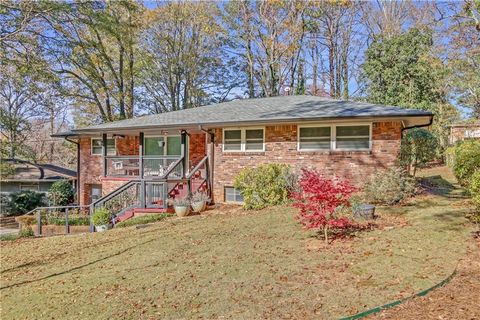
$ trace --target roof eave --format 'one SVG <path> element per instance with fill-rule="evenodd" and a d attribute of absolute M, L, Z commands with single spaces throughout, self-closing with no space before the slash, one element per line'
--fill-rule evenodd
<path fill-rule="evenodd" d="M 73 131 L 76 136 L 84 134 L 106 133 L 130 130 L 143 130 L 160 129 L 164 130 L 175 129 L 189 129 L 201 127 L 206 128 L 215 128 L 227 126 L 236 126 L 257 125 L 265 125 L 275 123 L 285 123 L 308 122 L 328 121 L 333 120 L 343 120 L 356 119 L 360 120 L 371 119 L 387 119 L 404 118 L 433 117 L 432 112 L 426 112 L 423 114 L 415 114 L 379 115 L 328 117 L 289 118 L 265 120 L 260 119 L 258 120 L 232 121 L 210 122 L 206 122 L 202 123 L 198 122 L 194 123 L 186 123 L 175 125 L 166 125 L 156 124 L 136 126 L 109 128 L 93 128 L 77 129 Z"/>

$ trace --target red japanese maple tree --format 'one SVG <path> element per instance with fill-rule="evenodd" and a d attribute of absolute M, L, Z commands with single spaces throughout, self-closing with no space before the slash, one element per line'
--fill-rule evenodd
<path fill-rule="evenodd" d="M 349 199 L 356 188 L 352 186 L 348 180 L 344 180 L 337 178 L 331 179 L 325 178 L 319 173 L 315 171 L 306 169 L 302 169 L 302 174 L 299 180 L 299 191 L 291 194 L 294 201 L 293 206 L 301 210 L 297 218 L 307 229 L 323 231 L 325 242 L 328 243 L 328 229 L 345 229 L 352 225 L 351 221 L 345 217 L 339 217 L 336 211 L 339 206 L 349 206 Z"/>

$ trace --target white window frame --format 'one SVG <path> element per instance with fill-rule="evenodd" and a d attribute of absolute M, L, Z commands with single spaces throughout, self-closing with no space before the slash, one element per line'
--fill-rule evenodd
<path fill-rule="evenodd" d="M 222 131 L 222 151 L 226 153 L 231 153 L 246 152 L 250 153 L 261 152 L 265 152 L 265 127 L 233 127 L 231 128 L 223 128 Z M 262 130 L 263 134 L 262 141 L 262 149 L 260 150 L 247 150 L 246 147 L 246 131 L 249 130 Z M 225 132 L 228 131 L 239 131 L 241 132 L 241 136 L 240 143 L 241 147 L 240 150 L 225 150 Z"/>
<path fill-rule="evenodd" d="M 168 137 L 180 137 L 181 139 L 181 135 L 177 134 L 169 135 L 163 135 L 147 134 L 149 135 L 144 135 L 143 143 L 144 149 L 145 147 L 145 138 L 156 138 L 163 137 L 164 139 L 165 145 L 163 149 L 164 149 L 163 156 L 167 156 L 167 145 Z M 145 152 L 145 148 L 144 150 L 144 156 L 148 156 L 155 157 L 154 155 L 146 155 Z M 188 142 L 188 135 L 187 137 L 187 149 L 189 145 Z M 161 156 L 163 155 L 159 155 L 157 156 Z M 179 154 L 178 156 L 180 156 Z"/>
<path fill-rule="evenodd" d="M 232 186 L 224 186 L 224 202 L 229 203 L 233 203 L 242 204 L 245 202 L 243 201 L 235 201 L 237 200 L 231 201 L 227 200 L 227 189 L 231 188 L 232 189 L 234 190 L 234 198 L 237 194 L 240 195 L 241 195 L 240 190 L 237 189 Z"/>
<path fill-rule="evenodd" d="M 92 137 L 91 140 L 91 155 L 94 156 L 103 156 L 103 153 L 94 153 L 93 150 L 93 141 L 96 140 L 100 140 L 102 143 L 103 146 L 103 139 L 102 137 L 98 138 L 96 137 Z M 107 156 L 116 156 L 117 154 L 117 140 L 114 138 L 107 138 L 107 140 L 109 139 L 113 139 L 114 141 L 115 149 L 115 153 L 113 154 L 108 154 L 108 146 L 107 149 Z"/>
<path fill-rule="evenodd" d="M 297 151 L 316 152 L 326 152 L 334 149 L 333 141 L 334 127 L 333 125 L 321 124 L 310 124 L 308 125 L 298 125 L 297 132 Z M 300 129 L 303 128 L 318 128 L 316 127 L 322 128 L 326 128 L 326 127 L 330 128 L 330 148 L 328 149 L 319 149 L 313 148 L 305 149 L 301 149 L 300 144 Z"/>
<path fill-rule="evenodd" d="M 360 151 L 371 151 L 372 147 L 372 122 L 362 122 L 360 123 L 346 123 L 324 124 L 315 124 L 297 125 L 297 151 L 304 152 L 318 152 L 341 151 L 353 151 L 351 152 Z M 349 148 L 337 148 L 337 142 L 336 127 L 348 127 L 350 126 L 369 126 L 369 148 L 361 148 L 357 149 Z M 300 128 L 308 128 L 310 127 L 330 127 L 331 131 L 330 149 L 300 149 Z M 354 137 L 361 137 L 359 136 L 351 136 Z"/>

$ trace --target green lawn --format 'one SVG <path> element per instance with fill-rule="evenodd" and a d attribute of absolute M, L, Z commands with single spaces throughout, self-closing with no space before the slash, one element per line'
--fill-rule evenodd
<path fill-rule="evenodd" d="M 430 178 L 438 194 L 420 196 L 405 207 L 379 208 L 381 228 L 360 234 L 357 238 L 336 241 L 328 247 L 305 231 L 294 220 L 295 211 L 287 206 L 250 213 L 242 212 L 177 219 L 170 218 L 141 229 L 130 227 L 99 234 L 67 236 L 1 242 L 1 319 L 33 318 L 58 319 L 86 319 L 223 318 L 332 318 L 344 316 L 406 296 L 435 284 L 450 274 L 466 249 L 470 228 L 463 216 L 467 203 L 444 169 L 423 171 L 426 176 L 444 175 Z"/>

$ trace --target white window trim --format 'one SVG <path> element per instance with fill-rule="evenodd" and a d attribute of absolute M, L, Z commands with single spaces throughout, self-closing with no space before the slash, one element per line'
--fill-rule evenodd
<path fill-rule="evenodd" d="M 145 138 L 156 138 L 163 137 L 164 139 L 165 145 L 164 149 L 163 156 L 167 156 L 167 143 L 168 137 L 180 137 L 182 136 L 177 134 L 171 135 L 160 135 L 150 134 L 148 135 L 144 135 L 143 143 L 144 147 L 145 148 Z M 144 150 L 144 155 L 146 156 L 150 156 L 154 157 L 154 155 L 146 155 L 145 153 L 145 149 Z M 189 144 L 188 138 L 189 140 L 189 138 L 187 135 L 187 148 Z M 160 156 L 159 154 L 158 156 Z M 179 154 L 178 156 L 180 156 Z"/>
<path fill-rule="evenodd" d="M 297 151 L 314 152 L 326 152 L 331 150 L 334 148 L 333 143 L 333 137 L 334 129 L 332 125 L 320 124 L 310 124 L 308 125 L 298 125 L 297 134 Z M 312 128 L 312 127 L 316 128 L 317 127 L 328 128 L 326 127 L 330 128 L 330 148 L 328 149 L 311 149 L 313 148 L 305 149 L 301 149 L 300 146 L 300 129 L 303 128 Z"/>
<path fill-rule="evenodd" d="M 222 131 L 222 152 L 227 153 L 233 153 L 246 152 L 250 153 L 261 152 L 265 152 L 265 127 L 232 127 L 230 128 L 223 128 Z M 263 134 L 262 149 L 260 150 L 247 150 L 246 147 L 246 130 L 262 130 Z M 241 132 L 241 137 L 240 142 L 241 146 L 240 150 L 225 150 L 225 132 L 228 131 L 237 131 L 240 130 Z"/>
<path fill-rule="evenodd" d="M 239 195 L 241 195 L 240 191 L 232 186 L 224 186 L 224 202 L 229 203 L 239 204 L 243 204 L 245 202 L 243 201 L 231 201 L 227 200 L 227 188 L 231 188 L 235 190 L 234 191 L 238 192 Z"/>
<path fill-rule="evenodd" d="M 103 156 L 103 153 L 98 154 L 93 152 L 93 140 L 101 140 L 103 146 L 103 138 L 101 137 L 92 137 L 91 140 L 91 155 L 94 156 Z M 107 150 L 107 156 L 114 156 L 117 155 L 117 140 L 114 138 L 107 138 L 108 141 L 108 139 L 112 139 L 114 140 L 115 150 L 115 154 L 112 155 L 112 154 L 109 155 L 108 152 L 108 147 Z"/>
<path fill-rule="evenodd" d="M 306 152 L 318 152 L 341 151 L 353 151 L 351 152 L 360 151 L 372 151 L 372 141 L 373 143 L 372 134 L 372 122 L 362 122 L 360 123 L 349 123 L 329 124 L 331 125 L 323 124 L 316 124 L 298 125 L 297 134 L 297 151 Z M 343 126 L 369 126 L 369 147 L 367 148 L 351 149 L 353 148 L 336 148 L 336 128 Z M 331 132 L 330 149 L 300 149 L 300 128 L 307 128 L 310 127 L 331 127 Z M 350 136 L 353 137 L 366 137 L 364 136 Z"/>

